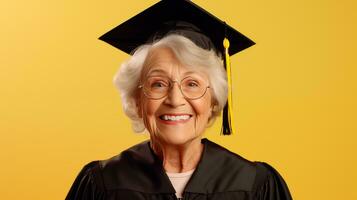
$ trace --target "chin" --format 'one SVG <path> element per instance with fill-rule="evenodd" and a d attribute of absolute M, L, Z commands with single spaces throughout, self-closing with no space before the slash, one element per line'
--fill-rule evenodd
<path fill-rule="evenodd" d="M 179 132 L 175 131 L 173 132 L 168 132 L 170 133 L 164 132 L 159 132 L 159 137 L 161 138 L 162 142 L 166 143 L 168 145 L 172 145 L 174 146 L 179 145 L 183 145 L 194 140 L 201 137 L 199 136 L 201 135 L 195 135 L 194 133 L 186 134 L 189 132 L 185 131 Z"/>

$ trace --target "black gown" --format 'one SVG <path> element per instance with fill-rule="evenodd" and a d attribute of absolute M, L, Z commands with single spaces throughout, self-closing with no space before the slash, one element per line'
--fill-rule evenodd
<path fill-rule="evenodd" d="M 81 171 L 74 182 L 65 200 L 176 200 L 175 191 L 162 165 L 162 161 L 156 156 L 150 147 L 150 142 L 146 141 L 130 148 L 115 157 L 102 161 L 94 161 L 86 165 Z M 292 199 L 287 186 L 283 179 L 276 170 L 266 163 L 260 162 L 251 162 L 206 139 L 203 139 L 204 149 L 201 159 L 191 178 L 185 188 L 183 195 L 183 200 L 288 200 Z"/>

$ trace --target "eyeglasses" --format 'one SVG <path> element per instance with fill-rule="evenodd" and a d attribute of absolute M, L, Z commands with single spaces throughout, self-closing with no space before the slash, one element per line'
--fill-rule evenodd
<path fill-rule="evenodd" d="M 183 96 L 188 99 L 192 100 L 201 98 L 206 92 L 208 87 L 206 81 L 205 81 L 198 78 L 188 76 L 183 79 L 182 79 L 179 84 L 177 81 L 173 81 L 167 77 L 157 76 L 151 76 L 147 78 L 143 84 L 138 86 L 138 88 L 143 89 L 144 95 L 151 99 L 160 99 L 168 95 L 169 91 L 173 87 L 175 82 L 178 83 L 179 88 Z"/>

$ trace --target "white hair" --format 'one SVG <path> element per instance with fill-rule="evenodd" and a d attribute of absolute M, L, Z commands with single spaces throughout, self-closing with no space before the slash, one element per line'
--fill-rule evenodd
<path fill-rule="evenodd" d="M 138 47 L 127 61 L 123 62 L 114 77 L 114 84 L 120 92 L 124 111 L 127 116 L 132 120 L 132 127 L 135 132 L 143 132 L 145 128 L 143 120 L 138 113 L 138 108 L 136 100 L 138 92 L 138 88 L 143 67 L 148 54 L 153 48 L 164 47 L 169 48 L 180 62 L 189 68 L 205 73 L 208 77 L 212 94 L 212 100 L 214 104 L 211 117 L 208 124 L 211 125 L 216 117 L 219 116 L 227 100 L 228 89 L 226 72 L 223 66 L 222 60 L 213 49 L 209 51 L 201 48 L 185 37 L 176 34 L 172 34 L 150 44 L 146 44 Z"/>

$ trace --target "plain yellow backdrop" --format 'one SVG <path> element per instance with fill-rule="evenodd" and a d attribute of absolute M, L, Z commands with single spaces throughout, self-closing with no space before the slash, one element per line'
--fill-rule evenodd
<path fill-rule="evenodd" d="M 270 163 L 284 176 L 295 199 L 313 200 L 320 199 L 357 199 L 356 96 L 356 54 L 357 50 L 356 5 L 354 0 L 242 1 L 194 0 L 197 4 L 211 12 L 254 40 L 258 44 L 232 57 L 234 100 L 234 109 L 238 133 L 229 137 L 219 136 L 220 120 L 205 133 L 208 138 L 251 160 L 261 160 Z M 134 134 L 131 130 L 130 123 L 122 111 L 120 98 L 112 83 L 112 78 L 119 66 L 129 56 L 96 39 L 101 35 L 122 22 L 157 2 L 153 0 L 113 1 L 39 1 L 16 1 L 4 0 L 0 8 L 0 154 L 1 158 L 0 177 L 0 199 L 15 199 L 57 200 L 64 199 L 74 179 L 82 166 L 92 160 L 108 158 L 141 141 L 146 140 L 148 136 Z"/>

